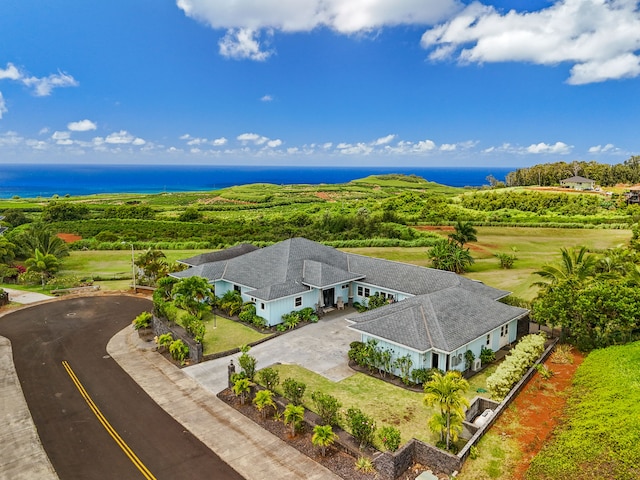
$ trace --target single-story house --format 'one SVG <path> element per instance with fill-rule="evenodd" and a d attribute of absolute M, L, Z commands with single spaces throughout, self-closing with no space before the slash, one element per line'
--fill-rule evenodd
<path fill-rule="evenodd" d="M 510 293 L 449 272 L 344 252 L 303 238 L 294 238 L 260 249 L 249 249 L 245 254 L 237 246 L 231 254 L 225 250 L 218 252 L 217 260 L 196 265 L 184 271 L 170 274 L 178 279 L 196 276 L 206 278 L 213 286 L 218 297 L 230 290 L 237 290 L 244 300 L 255 303 L 257 315 L 265 318 L 269 327 L 281 323 L 283 314 L 309 307 L 320 311 L 355 303 L 366 303 L 369 296 L 379 295 L 388 300 L 388 304 L 371 311 L 349 316 L 350 328 L 360 332 L 363 341 L 375 339 L 380 347 L 390 347 L 395 357 L 411 355 L 414 368 L 464 369 L 464 361 L 459 361 L 469 349 L 478 357 L 483 346 L 495 350 L 516 340 L 518 319 L 525 318 L 529 311 L 497 302 Z"/>
<path fill-rule="evenodd" d="M 575 190 L 594 190 L 596 181 L 580 176 L 574 176 L 560 181 L 561 186 L 564 187 L 571 188 Z"/>

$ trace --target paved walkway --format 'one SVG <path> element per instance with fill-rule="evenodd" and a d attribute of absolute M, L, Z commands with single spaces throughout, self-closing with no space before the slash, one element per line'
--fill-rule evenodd
<path fill-rule="evenodd" d="M 134 380 L 167 412 L 248 480 L 263 480 L 267 478 L 276 478 L 280 480 L 316 479 L 339 480 L 339 477 L 254 423 L 220 400 L 211 392 L 204 388 L 184 372 L 153 351 L 154 344 L 142 342 L 135 331 L 128 327 L 112 338 L 107 347 L 107 351 Z"/>
<path fill-rule="evenodd" d="M 9 293 L 9 301 L 22 304 L 27 304 L 36 303 L 42 301 L 50 300 L 56 297 L 51 296 L 33 292 L 17 290 L 8 288 L 3 288 L 3 290 Z"/>

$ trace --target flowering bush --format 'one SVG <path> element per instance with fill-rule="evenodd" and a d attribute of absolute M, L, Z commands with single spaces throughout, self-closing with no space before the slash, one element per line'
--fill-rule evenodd
<path fill-rule="evenodd" d="M 400 432 L 396 427 L 386 426 L 382 427 L 378 433 L 378 437 L 384 446 L 388 451 L 392 452 L 396 451 L 399 447 L 401 442 L 401 436 Z"/>
<path fill-rule="evenodd" d="M 544 346 L 546 339 L 545 334 L 533 334 L 523 337 L 517 345 L 498 367 L 494 373 L 487 380 L 487 385 L 493 398 L 500 399 L 505 397 L 516 383 L 521 379 L 524 374 L 536 361 L 544 351 Z"/>
<path fill-rule="evenodd" d="M 361 448 L 368 446 L 373 444 L 374 436 L 377 428 L 374 420 L 366 415 L 359 408 L 349 408 L 346 413 L 346 418 L 351 430 L 351 433 L 360 443 Z"/>
<path fill-rule="evenodd" d="M 291 378 L 284 379 L 283 386 L 284 396 L 291 401 L 294 405 L 301 405 L 302 401 L 306 388 L 306 384 L 297 381 Z"/>

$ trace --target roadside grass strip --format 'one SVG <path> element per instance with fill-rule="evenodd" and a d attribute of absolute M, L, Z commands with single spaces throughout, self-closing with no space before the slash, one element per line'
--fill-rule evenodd
<path fill-rule="evenodd" d="M 147 480 L 156 480 L 156 478 L 136 455 L 110 424 L 96 405 L 91 398 L 77 377 L 67 361 L 62 361 L 62 364 L 80 393 L 87 403 L 94 414 L 116 443 Z"/>

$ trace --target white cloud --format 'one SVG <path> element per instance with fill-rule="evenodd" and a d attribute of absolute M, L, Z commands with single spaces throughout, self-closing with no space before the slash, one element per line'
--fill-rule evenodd
<path fill-rule="evenodd" d="M 273 100 L 273 96 L 268 94 L 261 97 L 260 101 L 261 100 L 263 102 L 272 102 Z"/>
<path fill-rule="evenodd" d="M 640 57 L 637 52 L 640 47 L 640 13 L 636 0 L 559 0 L 547 8 L 532 12 L 517 12 L 513 10 L 503 14 L 493 7 L 474 2 L 463 11 L 450 20 L 425 32 L 421 41 L 423 48 L 432 49 L 429 58 L 435 61 L 456 57 L 462 63 L 504 62 L 508 61 L 529 62 L 544 65 L 554 65 L 565 62 L 573 64 L 568 84 L 583 84 L 608 80 L 640 76 Z"/>
<path fill-rule="evenodd" d="M 87 119 L 75 122 L 70 122 L 66 127 L 71 131 L 88 131 L 97 129 L 97 125 L 93 122 Z"/>
<path fill-rule="evenodd" d="M 50 129 L 47 127 L 43 127 L 39 132 L 40 135 L 44 135 L 48 134 L 48 133 Z"/>
<path fill-rule="evenodd" d="M 224 57 L 235 59 L 248 59 L 256 61 L 266 61 L 273 53 L 273 51 L 263 50 L 264 45 L 260 41 L 260 32 L 246 28 L 240 28 L 238 29 L 229 29 L 223 38 L 219 42 L 219 53 Z"/>
<path fill-rule="evenodd" d="M 251 143 L 255 145 L 262 145 L 269 141 L 270 139 L 264 136 L 259 135 L 254 133 L 245 133 L 238 136 L 237 139 L 244 144 Z"/>
<path fill-rule="evenodd" d="M 384 137 L 379 138 L 373 142 L 373 145 L 377 146 L 389 144 L 391 142 L 396 138 L 396 134 L 391 134 Z"/>
<path fill-rule="evenodd" d="M 588 149 L 588 152 L 592 154 L 613 152 L 619 150 L 612 144 L 610 143 L 603 146 L 601 145 L 593 146 Z"/>
<path fill-rule="evenodd" d="M 141 146 L 146 144 L 146 142 L 144 139 L 137 137 L 131 143 L 135 146 Z"/>
<path fill-rule="evenodd" d="M 270 148 L 276 148 L 282 145 L 282 140 L 278 139 L 274 139 L 276 140 L 271 140 L 267 142 L 267 146 Z"/>
<path fill-rule="evenodd" d="M 183 10 L 187 16 L 201 21 L 216 29 L 227 28 L 273 29 L 289 32 L 310 31 L 318 27 L 325 26 L 341 33 L 348 34 L 375 29 L 380 27 L 405 24 L 410 25 L 421 25 L 430 24 L 442 20 L 461 7 L 457 0 L 177 0 L 177 6 Z"/>
<path fill-rule="evenodd" d="M 321 27 L 326 27 L 342 34 L 349 34 L 372 31 L 386 26 L 405 25 L 431 25 L 447 18 L 460 9 L 462 4 L 460 0 L 176 0 L 177 5 L 188 16 L 204 23 L 215 29 L 227 29 L 226 34 L 219 43 L 220 53 L 224 56 L 231 58 L 263 61 L 273 54 L 272 50 L 265 49 L 259 38 L 259 33 L 265 31 L 270 38 L 273 31 L 292 32 L 308 32 Z"/>
<path fill-rule="evenodd" d="M 371 146 L 364 143 L 358 143 L 354 145 L 352 144 L 342 143 L 337 145 L 337 150 L 338 148 L 339 153 L 343 154 L 352 155 L 366 155 L 370 154 L 374 150 Z"/>
<path fill-rule="evenodd" d="M 542 154 L 569 154 L 571 151 L 573 148 L 562 142 L 557 142 L 554 144 L 547 144 L 542 142 L 540 143 L 531 145 L 526 149 L 527 153 Z"/>
<path fill-rule="evenodd" d="M 66 131 L 57 131 L 52 134 L 51 138 L 54 140 L 66 140 L 70 138 L 70 132 Z"/>
<path fill-rule="evenodd" d="M 105 142 L 109 144 L 131 144 L 135 139 L 131 134 L 124 130 L 120 130 L 122 131 L 112 133 L 106 137 Z"/>
<path fill-rule="evenodd" d="M 18 133 L 14 131 L 9 131 L 3 134 L 0 134 L 0 146 L 16 146 L 24 142 L 24 138 L 18 135 Z"/>
<path fill-rule="evenodd" d="M 59 74 L 52 74 L 46 77 L 39 78 L 37 77 L 33 77 L 23 78 L 22 81 L 25 85 L 33 88 L 36 96 L 49 96 L 54 88 L 78 86 L 79 84 L 72 76 L 62 72 L 57 73 Z"/>
<path fill-rule="evenodd" d="M 8 63 L 6 69 L 0 69 L 0 80 L 7 79 L 16 81 L 21 79 L 22 75 L 18 69 L 11 63 Z"/>
<path fill-rule="evenodd" d="M 212 145 L 215 146 L 222 146 L 226 144 L 227 144 L 228 140 L 224 137 L 220 137 L 220 138 L 215 139 L 212 141 Z"/>
<path fill-rule="evenodd" d="M 2 92 L 0 92 L 0 119 L 2 119 L 3 115 L 3 114 L 8 112 L 4 98 L 2 94 Z"/>
<path fill-rule="evenodd" d="M 440 146 L 440 150 L 443 151 L 454 151 L 457 149 L 457 145 L 455 144 L 443 144 Z"/>

